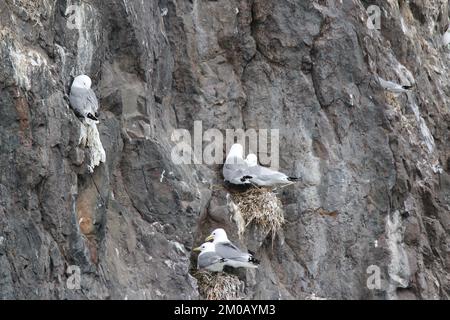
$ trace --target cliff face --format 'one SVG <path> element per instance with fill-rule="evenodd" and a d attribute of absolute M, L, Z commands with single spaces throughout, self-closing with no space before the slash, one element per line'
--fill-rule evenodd
<path fill-rule="evenodd" d="M 173 129 L 184 128 L 193 131 L 194 121 L 202 121 L 203 129 L 280 129 L 280 170 L 301 178 L 301 182 L 278 192 L 287 222 L 273 244 L 248 231 L 240 246 L 250 248 L 262 260 L 259 270 L 241 273 L 247 299 L 282 299 L 318 297 L 344 299 L 393 299 L 397 298 L 448 299 L 450 294 L 450 172 L 449 143 L 450 104 L 449 51 L 439 42 L 449 23 L 447 0 L 380 1 L 170 0 L 149 1 L 127 0 L 93 1 L 39 0 L 5 0 L 0 3 L 0 265 L 0 297 L 4 299 L 107 299 L 199 299 L 197 282 L 188 272 L 196 260 L 191 251 L 214 227 L 224 227 L 237 243 L 237 227 L 231 222 L 226 189 L 222 188 L 221 166 L 175 165 L 171 160 Z M 99 131 L 107 159 L 90 174 L 87 165 L 90 150 L 80 145 L 81 123 L 68 106 L 67 96 L 72 77 L 84 73 L 91 77 L 101 104 Z M 396 96 L 377 85 L 376 76 L 393 81 L 415 83 L 412 92 Z M 368 29 L 366 8 L 373 3 L 381 8 L 381 30 Z M 382 281 L 379 289 L 369 290 L 367 282 L 372 266 L 379 267 Z M 71 287 L 71 268 L 80 268 L 80 289 Z"/>

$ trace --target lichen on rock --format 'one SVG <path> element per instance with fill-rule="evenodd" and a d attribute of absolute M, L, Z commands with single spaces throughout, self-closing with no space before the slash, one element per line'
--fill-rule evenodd
<path fill-rule="evenodd" d="M 449 156 L 450 90 L 450 51 L 440 41 L 449 24 L 448 0 L 414 1 L 289 1 L 260 0 L 198 1 L 171 0 L 157 1 L 127 0 L 92 1 L 6 0 L 0 2 L 0 231 L 0 299 L 197 299 L 200 293 L 189 269 L 192 264 L 188 251 L 215 228 L 225 228 L 241 249 L 250 248 L 262 264 L 254 271 L 235 270 L 245 284 L 244 299 L 297 299 L 322 296 L 328 299 L 450 299 L 450 160 Z M 230 129 L 279 130 L 279 169 L 301 178 L 299 182 L 274 194 L 230 194 L 212 191 L 210 187 L 223 183 L 219 165 L 175 165 L 170 158 L 175 129 L 193 130 L 194 121 L 202 121 L 203 128 L 224 131 Z M 73 75 L 88 74 L 93 80 L 100 105 L 101 123 L 97 126 L 85 126 L 64 103 Z M 375 77 L 413 86 L 409 92 L 394 97 L 372 84 Z M 82 290 L 71 290 L 66 287 L 67 266 L 77 265 L 82 273 Z M 378 265 L 386 288 L 372 290 L 367 287 L 367 267 Z M 378 5 L 382 15 L 380 31 L 368 27 L 368 5 Z M 268 242 L 276 229 L 279 235 L 271 248 Z M 267 212 L 277 219 L 267 224 Z"/>

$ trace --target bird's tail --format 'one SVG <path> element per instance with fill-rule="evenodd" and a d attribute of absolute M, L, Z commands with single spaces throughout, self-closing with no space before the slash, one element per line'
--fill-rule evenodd
<path fill-rule="evenodd" d="M 240 181 L 244 183 L 253 178 L 252 176 L 246 175 L 247 176 L 243 176 L 240 180 L 242 180 Z"/>
<path fill-rule="evenodd" d="M 252 264 L 259 265 L 260 263 L 260 261 L 252 256 L 249 257 L 249 262 L 254 263 Z"/>
<path fill-rule="evenodd" d="M 98 118 L 97 118 L 93 115 L 90 113 L 88 113 L 86 117 L 92 120 L 97 121 L 98 121 Z"/>

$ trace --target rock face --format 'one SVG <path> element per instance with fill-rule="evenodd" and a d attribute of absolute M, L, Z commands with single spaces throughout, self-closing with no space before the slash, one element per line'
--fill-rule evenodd
<path fill-rule="evenodd" d="M 302 178 L 300 184 L 278 191 L 287 223 L 274 243 L 249 231 L 239 245 L 256 252 L 262 263 L 258 271 L 239 272 L 248 299 L 299 299 L 315 297 L 338 299 L 448 299 L 450 295 L 450 78 L 448 74 L 450 51 L 439 42 L 449 23 L 447 1 L 271 0 L 167 0 L 151 1 L 5 0 L 0 3 L 0 259 L 0 299 L 200 299 L 197 281 L 188 272 L 196 263 L 191 251 L 215 227 L 225 227 L 233 241 L 238 241 L 236 224 L 230 220 L 229 204 L 218 165 L 175 165 L 171 160 L 173 129 L 185 128 L 193 133 L 194 121 L 202 121 L 203 129 L 280 129 L 280 171 Z M 99 131 L 107 159 L 91 173 L 87 169 L 90 148 L 79 147 L 82 124 L 69 107 L 67 96 L 73 76 L 88 73 L 101 104 Z M 377 86 L 376 77 L 414 86 L 411 92 L 397 96 Z M 368 29 L 368 6 L 377 5 L 381 10 L 381 30 Z M 382 280 L 375 289 L 369 284 L 378 270 Z"/>

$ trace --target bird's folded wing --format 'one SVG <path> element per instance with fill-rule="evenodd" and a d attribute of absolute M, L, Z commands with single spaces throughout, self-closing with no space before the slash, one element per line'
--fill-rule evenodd
<path fill-rule="evenodd" d="M 240 162 L 242 163 L 236 164 L 225 163 L 223 169 L 223 173 L 225 180 L 231 181 L 231 180 L 235 179 L 239 179 L 244 176 L 248 174 L 248 165 L 244 162 Z"/>
<path fill-rule="evenodd" d="M 84 116 L 86 114 L 85 109 L 85 98 L 82 94 L 79 88 L 72 88 L 69 98 L 72 108 Z"/>
<path fill-rule="evenodd" d="M 264 181 L 273 181 L 286 179 L 287 177 L 286 175 L 280 172 L 264 167 L 258 165 L 249 168 L 248 173 L 249 175 Z"/>
<path fill-rule="evenodd" d="M 79 112 L 84 116 L 85 116 L 89 113 L 95 114 L 98 110 L 98 101 L 94 92 L 90 89 L 81 88 L 73 87 L 71 90 L 69 99 L 73 108 Z"/>
<path fill-rule="evenodd" d="M 236 260 L 241 261 L 248 261 L 248 254 L 243 252 L 230 242 L 225 242 L 221 243 L 217 243 L 215 246 L 216 253 L 220 256 L 226 259 Z"/>
<path fill-rule="evenodd" d="M 93 90 L 92 89 L 88 89 L 90 90 L 87 90 L 87 98 L 89 105 L 91 109 L 94 114 L 98 112 L 99 107 L 97 98 Z"/>
<path fill-rule="evenodd" d="M 205 268 L 209 266 L 213 265 L 217 263 L 223 262 L 223 258 L 216 253 L 214 252 L 206 252 L 201 254 L 200 254 L 198 258 L 198 267 L 201 268 Z"/>

